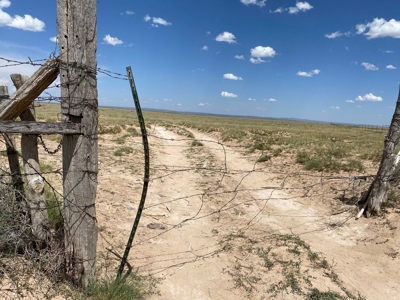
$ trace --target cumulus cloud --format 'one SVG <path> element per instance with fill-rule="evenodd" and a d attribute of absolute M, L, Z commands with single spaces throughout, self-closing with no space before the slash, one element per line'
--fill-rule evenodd
<path fill-rule="evenodd" d="M 260 58 L 265 57 L 274 57 L 276 54 L 275 50 L 272 48 L 268 46 L 266 47 L 261 46 L 257 46 L 257 47 L 251 49 L 251 56 L 254 57 Z"/>
<path fill-rule="evenodd" d="M 397 69 L 395 66 L 391 65 L 387 65 L 386 68 L 387 69 Z"/>
<path fill-rule="evenodd" d="M 354 103 L 354 101 L 352 100 L 346 100 L 346 102 L 350 103 Z"/>
<path fill-rule="evenodd" d="M 380 38 L 385 37 L 400 38 L 400 21 L 393 19 L 387 21 L 382 18 L 375 18 L 373 21 L 365 24 L 360 24 L 356 25 L 357 34 L 361 34 L 365 35 L 369 39 Z"/>
<path fill-rule="evenodd" d="M 103 41 L 110 45 L 115 46 L 119 44 L 122 44 L 123 42 L 124 41 L 120 40 L 116 37 L 111 37 L 111 36 L 107 34 L 103 39 Z"/>
<path fill-rule="evenodd" d="M 288 13 L 291 14 L 296 14 L 300 12 L 305 12 L 312 9 L 314 7 L 307 2 L 298 2 L 297 1 L 296 6 L 288 8 Z"/>
<path fill-rule="evenodd" d="M 207 51 L 209 49 L 208 46 L 206 46 L 206 45 L 202 47 L 201 50 Z"/>
<path fill-rule="evenodd" d="M 135 14 L 135 12 L 128 10 L 126 12 L 127 15 L 131 15 Z"/>
<path fill-rule="evenodd" d="M 259 6 L 260 7 L 264 7 L 265 5 L 266 0 L 240 0 L 240 2 L 246 5 L 250 5 L 250 4 Z"/>
<path fill-rule="evenodd" d="M 228 74 L 224 74 L 223 77 L 223 78 L 231 80 L 243 80 L 242 78 L 235 75 L 231 73 L 226 73 Z"/>
<path fill-rule="evenodd" d="M 330 108 L 335 109 L 340 109 L 340 107 L 338 106 L 333 106 Z"/>
<path fill-rule="evenodd" d="M 12 3 L 8 0 L 0 0 L 0 27 L 5 26 L 11 27 L 24 30 L 29 31 L 37 32 L 44 31 L 45 26 L 44 22 L 36 18 L 34 18 L 30 15 L 24 15 L 24 17 L 17 15 L 12 16 L 7 13 L 3 11 L 3 8 L 8 8 Z"/>
<path fill-rule="evenodd" d="M 206 104 L 202 103 L 199 103 L 198 106 L 204 106 Z"/>
<path fill-rule="evenodd" d="M 272 102 L 276 102 L 278 101 L 274 98 L 271 98 L 267 101 Z"/>
<path fill-rule="evenodd" d="M 387 50 L 383 52 L 387 53 L 393 53 L 393 51 L 391 50 Z"/>
<path fill-rule="evenodd" d="M 152 26 L 155 27 L 160 27 L 157 25 L 169 26 L 173 24 L 169 22 L 162 18 L 158 17 L 152 17 L 147 14 L 144 18 L 144 21 L 147 22 L 152 21 Z"/>
<path fill-rule="evenodd" d="M 248 101 L 256 101 L 256 99 L 252 98 L 248 98 Z"/>
<path fill-rule="evenodd" d="M 199 103 L 198 106 L 208 106 L 211 104 L 207 103 Z"/>
<path fill-rule="evenodd" d="M 235 59 L 244 60 L 244 56 L 242 55 L 235 55 L 234 59 L 235 57 Z"/>
<path fill-rule="evenodd" d="M 232 33 L 225 31 L 217 36 L 215 40 L 219 42 L 226 42 L 230 44 L 232 43 L 236 43 L 236 38 Z"/>
<path fill-rule="evenodd" d="M 234 98 L 238 97 L 237 95 L 229 92 L 223 91 L 222 93 L 221 91 L 221 96 L 224 97 L 230 98 Z"/>
<path fill-rule="evenodd" d="M 365 67 L 366 70 L 376 71 L 380 69 L 379 68 L 372 64 L 367 62 L 364 62 L 360 64 Z"/>
<path fill-rule="evenodd" d="M 358 101 L 373 101 L 378 102 L 383 101 L 383 98 L 379 96 L 375 96 L 374 94 L 370 93 L 368 93 L 363 96 L 359 96 L 355 99 Z"/>
<path fill-rule="evenodd" d="M 257 64 L 265 62 L 265 60 L 262 60 L 262 58 L 267 57 L 273 57 L 276 55 L 276 51 L 271 47 L 267 46 L 268 47 L 258 46 L 254 48 L 253 48 L 250 50 L 251 54 L 250 62 L 254 64 Z"/>
<path fill-rule="evenodd" d="M 315 69 L 309 72 L 307 72 L 301 71 L 297 72 L 297 75 L 303 77 L 313 77 L 313 75 L 318 75 L 321 71 L 319 69 Z"/>
<path fill-rule="evenodd" d="M 49 40 L 53 42 L 58 42 L 58 39 L 55 35 L 54 37 L 50 37 Z"/>

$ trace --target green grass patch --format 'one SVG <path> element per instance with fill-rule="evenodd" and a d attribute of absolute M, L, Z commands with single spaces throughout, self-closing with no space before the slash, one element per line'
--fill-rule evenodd
<path fill-rule="evenodd" d="M 270 160 L 271 158 L 271 156 L 266 154 L 265 154 L 261 156 L 260 156 L 257 161 L 258 162 L 265 162 Z"/>
<path fill-rule="evenodd" d="M 203 143 L 199 141 L 195 140 L 193 142 L 192 140 L 191 146 L 195 147 L 199 147 L 203 146 Z"/>
<path fill-rule="evenodd" d="M 127 154 L 129 154 L 133 152 L 133 149 L 134 148 L 130 147 L 124 146 L 126 147 L 121 147 L 115 151 L 114 152 L 114 156 L 123 156 Z"/>

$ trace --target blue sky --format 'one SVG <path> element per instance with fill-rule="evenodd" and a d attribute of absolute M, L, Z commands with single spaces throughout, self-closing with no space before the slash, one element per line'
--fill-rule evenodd
<path fill-rule="evenodd" d="M 99 0 L 97 5 L 98 37 L 98 67 L 125 74 L 126 65 L 132 67 L 142 107 L 173 110 L 249 116 L 298 118 L 325 121 L 384 125 L 390 123 L 398 95 L 400 60 L 400 6 L 397 0 L 342 0 L 308 1 L 282 0 L 172 0 L 120 1 Z M 21 60 L 46 58 L 57 46 L 56 41 L 56 0 L 0 0 L 0 57 Z M 99 105 L 110 106 L 134 107 L 128 82 L 98 75 Z M 0 68 L 0 84 L 12 86 L 7 74 L 15 72 L 31 75 L 36 68 L 30 66 Z"/>

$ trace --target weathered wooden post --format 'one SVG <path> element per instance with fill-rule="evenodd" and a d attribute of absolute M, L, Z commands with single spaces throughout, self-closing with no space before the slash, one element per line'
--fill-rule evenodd
<path fill-rule="evenodd" d="M 17 201 L 21 203 L 25 200 L 24 193 L 23 182 L 21 174 L 18 154 L 16 146 L 15 138 L 13 134 L 7 134 L 3 134 L 6 144 L 7 153 L 10 169 L 10 173 L 12 177 L 12 181 L 15 192 L 15 197 Z M 4 100 L 9 98 L 8 91 L 8 86 L 0 86 L 0 100 L 4 101 Z"/>
<path fill-rule="evenodd" d="M 400 167 L 398 159 L 395 153 L 395 149 L 400 140 L 400 90 L 389 130 L 385 140 L 385 145 L 379 169 L 376 177 L 367 191 L 361 200 L 365 204 L 356 217 L 356 219 L 360 217 L 365 210 L 368 217 L 373 213 L 379 212 L 382 204 L 387 201 L 387 195 L 392 182 L 398 180 L 394 175 L 399 173 L 399 169 Z"/>
<path fill-rule="evenodd" d="M 96 74 L 97 62 L 96 57 L 97 43 L 96 20 L 96 0 L 57 0 L 58 37 L 60 57 L 61 103 L 62 115 L 64 122 L 81 123 L 82 135 L 63 135 L 63 172 L 65 247 L 67 273 L 77 285 L 85 286 L 94 280 L 96 255 L 97 227 L 95 205 L 98 165 L 98 143 L 97 139 L 98 117 L 97 84 Z"/>
<path fill-rule="evenodd" d="M 38 151 L 37 134 L 22 134 L 21 139 L 21 154 L 25 171 L 28 194 L 28 204 L 30 208 L 31 223 L 33 233 L 38 240 L 39 246 L 44 246 L 51 239 L 51 235 L 48 217 L 47 206 L 46 200 L 44 196 L 44 182 L 40 168 Z M 36 121 L 34 106 L 33 102 L 20 116 L 21 121 Z M 17 90 L 21 88 L 28 79 L 28 76 L 17 74 L 11 74 L 10 77 Z"/>

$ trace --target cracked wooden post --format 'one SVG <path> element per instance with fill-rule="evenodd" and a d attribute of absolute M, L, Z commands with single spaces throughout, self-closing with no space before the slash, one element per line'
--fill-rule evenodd
<path fill-rule="evenodd" d="M 50 228 L 49 224 L 46 200 L 44 194 L 44 182 L 42 177 L 39 163 L 38 146 L 37 140 L 38 136 L 35 134 L 22 134 L 21 139 L 21 154 L 23 161 L 24 168 L 26 176 L 28 195 L 28 203 L 30 210 L 30 214 L 33 234 L 38 240 L 38 246 L 43 248 L 51 238 Z M 21 121 L 36 121 L 34 106 L 33 102 L 20 116 Z M 17 90 L 28 80 L 28 76 L 17 74 L 11 74 L 10 77 Z"/>
<path fill-rule="evenodd" d="M 97 240 L 97 224 L 95 206 L 97 183 L 98 161 L 98 146 L 97 137 L 98 115 L 97 88 L 96 70 L 97 66 L 96 56 L 97 44 L 96 21 L 96 0 L 57 0 L 58 39 L 60 56 L 61 106 L 63 121 L 82 124 L 82 135 L 63 135 L 63 172 L 65 249 L 67 274 L 77 286 L 87 286 L 95 277 L 96 246 Z"/>

